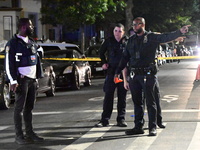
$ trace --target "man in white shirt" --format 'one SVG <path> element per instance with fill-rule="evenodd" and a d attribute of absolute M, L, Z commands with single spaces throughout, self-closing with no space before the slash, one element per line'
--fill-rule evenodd
<path fill-rule="evenodd" d="M 32 111 L 36 97 L 36 79 L 43 77 L 42 67 L 40 61 L 40 57 L 42 57 L 43 50 L 29 36 L 31 36 L 33 32 L 33 26 L 31 21 L 27 18 L 20 18 L 18 25 L 18 34 L 15 34 L 13 38 L 7 43 L 6 48 L 6 54 L 5 63 L 6 73 L 10 82 L 10 90 L 15 93 L 15 98 L 14 119 L 16 136 L 15 139 L 16 143 L 21 144 L 26 144 L 31 143 L 42 142 L 45 140 L 40 137 L 33 131 L 32 122 Z M 26 136 L 24 136 L 22 128 L 22 118 L 21 113 L 23 113 L 23 120 L 24 118 Z"/>

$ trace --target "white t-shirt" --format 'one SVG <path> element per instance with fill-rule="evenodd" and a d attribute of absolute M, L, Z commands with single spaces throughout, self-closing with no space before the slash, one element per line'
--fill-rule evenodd
<path fill-rule="evenodd" d="M 34 66 L 20 67 L 19 66 L 18 70 L 20 74 L 28 77 L 34 79 L 36 78 L 36 65 L 32 65 Z M 22 39 L 24 42 L 28 43 L 29 39 L 28 36 L 24 37 L 19 35 L 17 35 L 17 37 Z"/>

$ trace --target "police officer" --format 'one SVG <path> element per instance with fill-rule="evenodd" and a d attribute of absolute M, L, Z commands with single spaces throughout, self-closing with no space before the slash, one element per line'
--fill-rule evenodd
<path fill-rule="evenodd" d="M 107 39 L 105 41 L 102 45 L 100 49 L 100 56 L 102 63 L 102 68 L 107 71 L 107 73 L 104 85 L 104 90 L 105 94 L 103 106 L 103 110 L 101 118 L 101 121 L 94 126 L 99 127 L 108 126 L 109 124 L 109 120 L 111 116 L 113 108 L 114 94 L 116 87 L 117 89 L 117 98 L 118 96 L 117 110 L 118 112 L 116 122 L 117 120 L 117 126 L 121 127 L 125 127 L 128 125 L 125 121 L 125 117 L 126 99 L 126 95 L 127 91 L 125 90 L 123 86 L 123 82 L 122 82 L 115 84 L 113 80 L 115 72 L 121 58 L 123 50 L 124 50 L 126 39 L 127 38 L 122 36 L 124 36 L 124 26 L 121 24 L 116 24 L 113 31 L 114 36 Z M 106 58 L 106 54 L 107 52 L 107 56 Z"/>
<path fill-rule="evenodd" d="M 157 124 L 159 128 L 165 128 L 165 125 L 163 124 L 162 117 L 162 113 L 160 103 L 160 96 L 159 83 L 157 79 L 156 82 L 154 92 L 155 92 L 154 95 L 157 108 Z M 126 66 L 123 70 L 122 74 L 123 73 L 124 88 L 127 90 L 129 90 L 129 81 L 130 77 L 128 75 L 128 70 Z M 143 94 L 143 98 L 142 99 L 144 104 L 145 102 L 145 96 L 143 92 L 142 96 Z"/>
<path fill-rule="evenodd" d="M 6 60 L 5 58 L 6 73 L 10 82 L 10 90 L 14 92 L 15 94 L 14 120 L 16 136 L 15 139 L 16 143 L 21 144 L 26 144 L 36 142 L 43 142 L 43 138 L 38 136 L 33 130 L 32 123 L 32 111 L 36 97 L 36 79 L 43 76 L 42 69 L 40 62 L 40 58 L 42 55 L 43 49 L 37 45 L 35 43 L 30 37 L 33 33 L 33 26 L 31 21 L 27 18 L 20 18 L 18 24 L 18 34 L 15 34 L 13 38 L 7 43 L 6 48 Z M 24 136 L 22 128 L 22 118 L 21 114 L 23 110 L 23 120 L 24 118 L 26 136 Z"/>
<path fill-rule="evenodd" d="M 145 29 L 145 19 L 141 17 L 137 17 L 137 18 L 133 20 L 133 28 L 136 34 L 129 38 L 127 45 L 117 70 L 116 71 L 116 78 L 120 73 L 121 71 L 126 65 L 129 61 L 130 73 L 131 78 L 129 84 L 132 96 L 132 99 L 134 103 L 135 121 L 134 120 L 135 126 L 133 129 L 128 130 L 125 132 L 127 135 L 142 134 L 144 133 L 143 127 L 144 123 L 143 114 L 144 116 L 144 104 L 142 98 L 142 91 L 144 91 L 147 106 L 149 121 L 148 127 L 149 127 L 149 136 L 157 136 L 156 127 L 156 119 L 157 113 L 155 97 L 154 92 L 155 94 L 155 88 L 157 80 L 156 74 L 157 72 L 155 64 L 155 59 L 156 49 L 160 43 L 168 42 L 174 40 L 183 34 L 188 32 L 188 28 L 190 25 L 185 26 L 178 30 L 174 32 L 164 34 L 148 33 Z"/>

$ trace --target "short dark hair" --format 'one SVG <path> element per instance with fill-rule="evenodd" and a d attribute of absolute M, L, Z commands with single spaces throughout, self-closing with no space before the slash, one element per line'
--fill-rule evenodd
<path fill-rule="evenodd" d="M 114 28 L 117 27 L 122 28 L 125 32 L 125 28 L 123 24 L 119 23 L 117 23 L 114 27 Z"/>
<path fill-rule="evenodd" d="M 133 20 L 134 21 L 141 21 L 141 23 L 145 24 L 145 19 L 142 17 L 138 17 Z"/>
<path fill-rule="evenodd" d="M 17 25 L 18 29 L 22 28 L 21 27 L 26 25 L 29 24 L 30 19 L 28 18 L 20 18 Z"/>

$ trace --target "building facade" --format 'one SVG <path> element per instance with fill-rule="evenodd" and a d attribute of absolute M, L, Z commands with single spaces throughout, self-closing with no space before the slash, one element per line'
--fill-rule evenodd
<path fill-rule="evenodd" d="M 9 40 L 17 31 L 17 27 L 16 27 L 18 19 L 24 17 L 31 19 L 33 23 L 35 32 L 34 38 L 38 38 L 39 39 L 43 38 L 46 34 L 46 30 L 44 25 L 42 25 L 40 20 L 41 16 L 40 9 L 42 5 L 41 4 L 41 0 L 0 0 L 0 41 L 5 40 Z"/>

